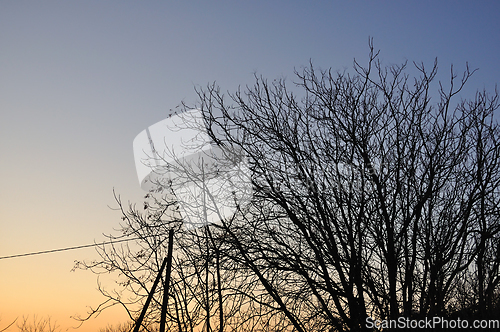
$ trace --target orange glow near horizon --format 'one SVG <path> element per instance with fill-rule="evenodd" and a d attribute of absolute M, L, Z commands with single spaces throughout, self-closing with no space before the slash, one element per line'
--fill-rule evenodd
<path fill-rule="evenodd" d="M 89 271 L 78 270 L 71 272 L 75 259 L 81 259 L 92 254 L 92 249 L 79 251 L 68 252 L 0 260 L 0 274 L 2 278 L 0 285 L 0 331 L 17 319 L 17 324 L 26 316 L 31 323 L 35 315 L 38 319 L 46 319 L 50 317 L 51 321 L 60 327 L 60 331 L 77 331 L 85 332 L 96 331 L 109 325 L 115 325 L 126 322 L 128 317 L 123 307 L 117 306 L 107 309 L 98 316 L 90 319 L 82 324 L 72 317 L 86 317 L 89 307 L 95 307 L 105 299 L 97 289 L 97 276 Z M 102 278 L 104 285 L 110 288 L 114 285 L 111 278 Z M 18 331 L 16 323 L 4 332 Z"/>

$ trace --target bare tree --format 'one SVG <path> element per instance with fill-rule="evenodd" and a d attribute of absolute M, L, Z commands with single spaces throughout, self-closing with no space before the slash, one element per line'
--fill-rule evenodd
<path fill-rule="evenodd" d="M 297 74 L 297 85 L 306 92 L 300 99 L 280 80 L 270 83 L 259 77 L 254 87 L 226 96 L 214 85 L 200 92 L 201 104 L 213 141 L 222 146 L 237 146 L 245 151 L 251 166 L 255 196 L 251 211 L 243 215 L 245 228 L 251 228 L 251 241 L 234 236 L 241 254 L 251 255 L 245 262 L 257 274 L 268 273 L 266 290 L 296 330 L 305 330 L 312 320 L 337 329 L 362 329 L 368 315 L 378 318 L 395 319 L 400 317 L 448 315 L 457 290 L 457 283 L 466 271 L 476 271 L 478 286 L 477 300 L 484 314 L 498 292 L 498 248 L 499 220 L 499 129 L 493 114 L 498 107 L 498 95 L 479 91 L 473 100 L 453 102 L 473 72 L 467 69 L 459 80 L 453 70 L 448 89 L 439 83 L 438 103 L 431 103 L 431 85 L 437 72 L 437 62 L 427 71 L 423 64 L 414 64 L 420 76 L 412 79 L 405 72 L 407 65 L 383 67 L 371 47 L 368 67 L 363 67 L 355 62 L 355 75 L 327 71 L 316 72 L 312 65 Z"/>
<path fill-rule="evenodd" d="M 130 305 L 141 303 L 164 255 L 166 234 L 171 226 L 176 228 L 176 256 L 173 279 L 174 297 L 169 303 L 170 325 L 181 331 L 193 331 L 200 327 L 207 331 L 288 331 L 365 330 L 369 319 L 395 319 L 399 317 L 452 316 L 468 310 L 472 317 L 491 317 L 498 308 L 500 249 L 499 235 L 500 131 L 493 112 L 499 108 L 497 93 L 478 92 L 472 100 L 456 100 L 473 72 L 468 67 L 460 78 L 452 70 L 449 84 L 436 83 L 438 92 L 433 94 L 437 62 L 429 69 L 415 62 L 417 77 L 409 77 L 407 64 L 383 67 L 371 43 L 368 64 L 363 67 L 355 61 L 353 73 L 317 70 L 311 65 L 296 73 L 298 82 L 290 89 L 284 80 L 268 81 L 257 76 L 255 86 L 225 95 L 215 84 L 199 91 L 200 109 L 213 144 L 222 150 L 244 152 L 251 174 L 253 197 L 249 204 L 241 204 L 234 215 L 222 219 L 219 223 L 191 231 L 181 227 L 182 218 L 175 218 L 176 201 L 159 192 L 148 194 L 143 213 L 132 207 L 126 211 L 119 200 L 124 222 L 123 233 L 141 237 L 135 247 L 100 249 L 102 261 L 83 265 L 97 272 L 119 270 L 124 277 L 121 287 L 134 295 L 133 300 L 125 301 L 119 296 L 106 293 L 111 302 L 124 304 L 133 319 L 137 313 Z M 150 319 L 155 322 L 159 309 L 152 307 Z"/>
<path fill-rule="evenodd" d="M 52 322 L 50 317 L 44 318 L 39 318 L 35 315 L 30 321 L 29 316 L 23 316 L 22 321 L 17 324 L 19 331 L 24 332 L 53 332 L 60 331 L 59 326 L 54 322 Z"/>

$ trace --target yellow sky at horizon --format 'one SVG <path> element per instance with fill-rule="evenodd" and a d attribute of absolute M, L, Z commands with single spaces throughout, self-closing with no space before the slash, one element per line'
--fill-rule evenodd
<path fill-rule="evenodd" d="M 85 322 L 77 329 L 79 322 L 71 317 L 76 316 L 85 317 L 89 306 L 95 307 L 105 299 L 97 289 L 97 276 L 89 271 L 78 270 L 72 271 L 75 260 L 97 258 L 97 254 L 92 247 L 79 250 L 0 260 L 0 274 L 2 278 L 0 285 L 0 304 L 2 308 L 0 315 L 0 331 L 16 319 L 21 320 L 23 316 L 29 317 L 30 322 L 35 314 L 39 318 L 45 318 L 50 317 L 62 330 L 85 332 L 96 331 L 109 325 L 116 325 L 127 321 L 128 317 L 124 309 L 119 306 L 107 309 L 96 318 L 92 318 Z M 108 288 L 113 287 L 112 278 L 100 278 Z M 4 332 L 19 331 L 15 324 Z"/>

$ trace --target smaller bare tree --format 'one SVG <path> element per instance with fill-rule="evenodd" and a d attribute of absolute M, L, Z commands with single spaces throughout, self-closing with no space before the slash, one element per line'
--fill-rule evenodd
<path fill-rule="evenodd" d="M 23 316 L 22 320 L 17 325 L 19 331 L 24 332 L 58 332 L 62 330 L 60 328 L 55 321 L 52 321 L 50 317 L 42 318 L 38 318 L 35 314 L 30 321 L 29 316 Z"/>

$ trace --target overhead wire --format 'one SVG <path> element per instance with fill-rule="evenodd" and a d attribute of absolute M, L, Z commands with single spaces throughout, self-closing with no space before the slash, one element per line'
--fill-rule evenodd
<path fill-rule="evenodd" d="M 128 239 L 123 239 L 105 242 L 97 243 L 90 244 L 77 246 L 61 248 L 48 250 L 33 252 L 6 256 L 2 256 L 1 255 L 0 260 L 5 259 L 14 258 L 44 254 L 59 252 L 79 249 L 100 246 L 98 245 L 103 245 L 112 244 L 143 239 L 141 238 L 130 238 Z"/>

